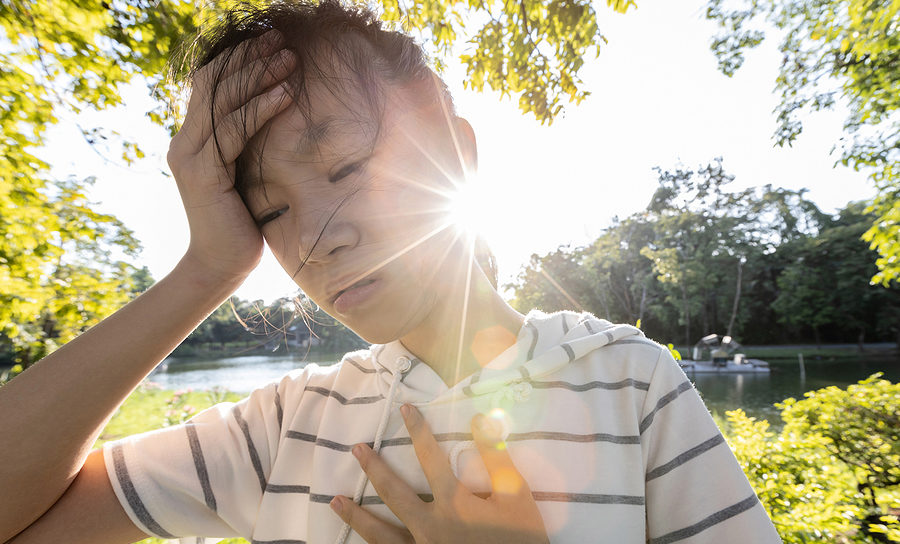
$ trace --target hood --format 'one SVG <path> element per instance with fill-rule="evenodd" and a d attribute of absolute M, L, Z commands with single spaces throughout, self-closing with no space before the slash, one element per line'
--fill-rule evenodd
<path fill-rule="evenodd" d="M 478 397 L 486 395 L 516 395 L 516 387 L 533 379 L 549 374 L 593 351 L 624 338 L 635 336 L 643 337 L 643 333 L 635 327 L 628 325 L 616 325 L 587 313 L 563 312 L 548 314 L 533 309 L 527 316 L 514 344 L 480 370 L 449 388 L 434 371 L 408 351 L 399 340 L 373 348 L 380 393 L 387 397 L 396 372 L 404 373 L 394 392 L 393 401 L 399 403 L 449 402 L 464 397 Z"/>

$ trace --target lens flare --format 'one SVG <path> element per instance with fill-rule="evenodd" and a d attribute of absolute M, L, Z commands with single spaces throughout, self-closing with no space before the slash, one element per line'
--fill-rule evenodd
<path fill-rule="evenodd" d="M 449 221 L 462 232 L 471 236 L 483 235 L 496 213 L 491 210 L 489 199 L 485 193 L 483 185 L 479 183 L 477 178 L 471 176 L 465 181 L 457 184 L 454 191 L 449 197 Z"/>
<path fill-rule="evenodd" d="M 506 450 L 506 440 L 509 435 L 511 427 L 511 422 L 508 414 L 501 408 L 493 408 L 487 415 L 487 419 L 486 423 L 490 426 L 492 435 L 498 439 L 495 447 L 499 450 Z"/>

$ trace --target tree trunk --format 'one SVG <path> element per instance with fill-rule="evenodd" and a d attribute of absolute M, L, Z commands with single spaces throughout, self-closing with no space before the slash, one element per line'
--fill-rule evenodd
<path fill-rule="evenodd" d="M 708 292 L 704 292 L 702 308 L 701 335 L 705 335 L 711 332 L 709 315 L 710 313 L 710 296 Z"/>
<path fill-rule="evenodd" d="M 729 322 L 726 333 L 727 336 L 732 336 L 734 323 L 736 319 L 736 315 L 738 311 L 740 296 L 741 296 L 742 282 L 743 257 L 738 262 L 738 267 L 736 287 L 731 316 Z"/>
<path fill-rule="evenodd" d="M 642 322 L 644 314 L 646 298 L 647 288 L 646 280 L 642 286 L 642 292 L 639 310 L 639 314 L 638 319 Z"/>
<path fill-rule="evenodd" d="M 690 311 L 687 299 L 686 286 L 682 283 L 681 287 L 683 298 L 683 308 L 685 319 L 685 345 L 691 345 L 690 334 Z"/>
<path fill-rule="evenodd" d="M 605 314 L 605 319 L 610 320 L 610 314 L 606 299 L 606 297 L 602 292 L 600 293 L 599 294 L 599 298 Z"/>
<path fill-rule="evenodd" d="M 859 331 L 857 345 L 858 343 L 858 348 L 861 353 L 865 351 L 864 345 L 865 341 L 865 329 L 864 327 L 860 327 Z"/>

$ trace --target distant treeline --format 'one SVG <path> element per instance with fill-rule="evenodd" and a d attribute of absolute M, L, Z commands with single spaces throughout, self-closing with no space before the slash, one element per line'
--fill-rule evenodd
<path fill-rule="evenodd" d="M 767 186 L 730 192 L 725 187 L 731 180 L 718 160 L 700 169 L 659 170 L 659 186 L 646 209 L 616 222 L 586 247 L 562 247 L 546 255 L 533 255 L 514 283 L 505 286 L 514 293 L 513 305 L 522 312 L 535 307 L 548 311 L 567 308 L 583 309 L 614 322 L 641 323 L 648 337 L 689 346 L 708 333 L 731 334 L 744 344 L 829 343 L 890 341 L 900 343 L 900 287 L 895 282 L 888 287 L 870 284 L 877 256 L 860 237 L 874 221 L 862 204 L 852 202 L 833 216 L 824 213 L 801 192 Z"/>
<path fill-rule="evenodd" d="M 173 353 L 174 356 L 209 356 L 214 355 L 229 356 L 264 353 L 301 353 L 310 352 L 338 354 L 369 345 L 354 333 L 309 302 L 301 293 L 295 298 L 283 297 L 267 305 L 260 301 L 251 302 L 234 297 L 223 304 L 191 333 Z"/>

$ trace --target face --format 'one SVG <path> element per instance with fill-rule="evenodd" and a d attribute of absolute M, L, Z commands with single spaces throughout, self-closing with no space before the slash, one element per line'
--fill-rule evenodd
<path fill-rule="evenodd" d="M 317 305 L 370 342 L 383 343 L 402 337 L 424 322 L 451 288 L 466 253 L 448 219 L 449 196 L 462 172 L 458 141 L 447 128 L 440 106 L 416 107 L 407 90 L 393 88 L 379 123 L 365 108 L 346 105 L 366 103 L 352 92 L 339 97 L 310 81 L 309 90 L 314 109 L 307 119 L 294 107 L 275 118 L 254 144 L 261 151 L 260 168 L 253 168 L 262 178 L 246 196 L 248 207 L 261 226 L 266 241 L 284 269 Z M 475 145 L 464 135 L 463 146 Z"/>

